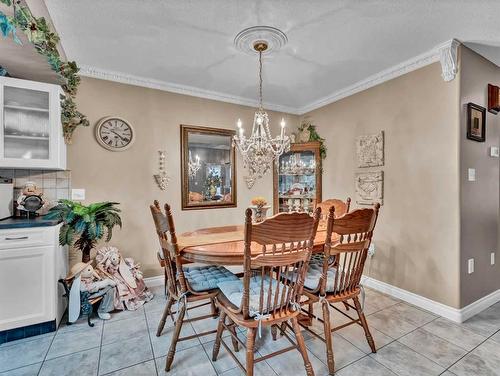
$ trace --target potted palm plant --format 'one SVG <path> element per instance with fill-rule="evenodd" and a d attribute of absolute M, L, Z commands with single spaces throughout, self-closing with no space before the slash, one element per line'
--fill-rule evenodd
<path fill-rule="evenodd" d="M 57 219 L 63 222 L 59 235 L 59 243 L 62 245 L 74 246 L 82 251 L 82 262 L 86 262 L 90 261 L 90 253 L 98 241 L 106 235 L 105 242 L 111 241 L 113 228 L 117 225 L 121 228 L 122 224 L 121 219 L 119 214 L 120 210 L 115 206 L 119 203 L 111 202 L 106 202 L 94 203 L 87 206 L 75 201 L 67 200 L 59 200 L 57 205 L 49 210 L 49 212 L 44 217 L 48 219 Z"/>

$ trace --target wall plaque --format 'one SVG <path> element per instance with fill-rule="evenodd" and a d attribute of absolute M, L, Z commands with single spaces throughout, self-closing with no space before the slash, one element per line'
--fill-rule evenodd
<path fill-rule="evenodd" d="M 356 173 L 355 178 L 355 182 L 356 200 L 357 204 L 364 205 L 372 205 L 378 202 L 378 203 L 383 204 L 383 171 L 375 171 L 373 172 L 364 172 Z"/>
<path fill-rule="evenodd" d="M 357 147 L 357 151 L 358 167 L 362 168 L 365 167 L 375 167 L 384 165 L 384 135 L 383 130 L 377 134 L 373 135 L 367 135 L 359 136 L 356 141 Z"/>

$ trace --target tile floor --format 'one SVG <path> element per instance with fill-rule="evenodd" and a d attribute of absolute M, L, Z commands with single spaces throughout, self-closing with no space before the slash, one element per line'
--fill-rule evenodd
<path fill-rule="evenodd" d="M 172 331 L 172 324 L 170 319 L 161 337 L 155 337 L 156 327 L 163 309 L 164 300 L 160 290 L 156 289 L 156 298 L 138 311 L 113 314 L 112 319 L 104 323 L 96 318 L 94 328 L 89 328 L 83 319 L 71 326 L 63 325 L 54 333 L 0 345 L 0 376 L 38 375 L 42 376 L 89 375 L 172 375 L 232 376 L 242 374 L 228 354 L 222 348 L 217 362 L 210 361 L 214 335 L 179 343 L 172 371 L 166 374 L 163 369 Z M 447 376 L 486 375 L 500 375 L 500 302 L 460 325 L 374 291 L 368 289 L 365 310 L 379 352 L 371 354 L 360 326 L 349 326 L 334 334 L 334 347 L 337 375 L 341 376 L 396 375 L 443 375 Z M 256 367 L 255 375 L 303 375 L 303 365 L 299 354 L 293 351 L 260 363 Z M 324 346 L 321 341 L 305 333 L 306 343 L 316 376 L 328 375 Z M 267 331 L 258 342 L 258 353 L 265 354 L 288 345 L 283 338 L 273 343 Z M 216 320 L 208 320 L 185 325 L 184 335 L 215 328 Z M 333 320 L 338 325 L 346 320 L 340 313 L 333 313 Z M 319 323 L 315 321 L 312 328 L 321 329 Z M 240 350 L 238 355 L 243 361 L 244 352 Z"/>

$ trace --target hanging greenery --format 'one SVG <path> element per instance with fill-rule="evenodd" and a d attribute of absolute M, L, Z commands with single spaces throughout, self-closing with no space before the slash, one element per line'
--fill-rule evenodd
<path fill-rule="evenodd" d="M 309 120 L 303 119 L 301 123 L 302 124 L 298 127 L 298 131 L 301 132 L 305 130 L 309 132 L 309 140 L 307 141 L 319 141 L 320 143 L 320 155 L 321 159 L 325 159 L 327 154 L 327 149 L 324 142 L 326 140 L 320 136 L 317 132 L 316 130 L 316 126 L 312 124 Z"/>
<path fill-rule="evenodd" d="M 73 131 L 79 126 L 89 126 L 89 122 L 84 114 L 79 112 L 74 101 L 80 81 L 78 73 L 79 69 L 76 63 L 63 61 L 57 49 L 57 45 L 59 41 L 59 36 L 55 33 L 51 31 L 47 22 L 43 17 L 38 18 L 34 17 L 28 7 L 12 0 L 0 0 L 0 2 L 8 6 L 13 6 L 14 11 L 13 16 L 8 16 L 0 11 L 0 30 L 3 36 L 7 37 L 11 36 L 16 43 L 21 44 L 21 42 L 16 35 L 16 29 L 21 30 L 39 53 L 46 57 L 48 62 L 52 69 L 62 77 L 64 81 L 62 88 L 65 94 L 61 96 L 61 104 L 62 110 L 61 119 L 65 141 L 67 144 L 71 143 Z"/>

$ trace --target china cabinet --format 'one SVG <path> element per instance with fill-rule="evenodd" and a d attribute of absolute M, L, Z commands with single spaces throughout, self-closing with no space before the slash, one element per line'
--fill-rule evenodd
<path fill-rule="evenodd" d="M 308 142 L 306 143 L 296 143 L 291 145 L 290 151 L 281 155 L 279 159 L 278 169 L 274 169 L 274 192 L 273 197 L 274 209 L 274 213 L 283 212 L 299 211 L 312 212 L 321 199 L 322 182 L 321 169 L 320 142 Z"/>
<path fill-rule="evenodd" d="M 0 167 L 6 168 L 55 169 L 66 169 L 66 148 L 62 133 L 60 99 L 61 89 L 58 85 L 30 81 L 4 77 L 0 77 Z"/>

